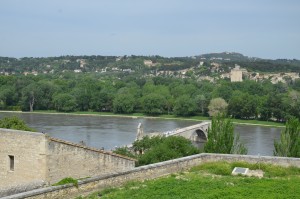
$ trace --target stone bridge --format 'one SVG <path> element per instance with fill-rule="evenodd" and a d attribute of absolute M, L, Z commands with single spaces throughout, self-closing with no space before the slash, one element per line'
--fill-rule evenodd
<path fill-rule="evenodd" d="M 167 137 L 170 136 L 182 136 L 192 141 L 199 142 L 206 142 L 207 140 L 207 136 L 209 126 L 210 128 L 211 122 L 201 122 L 201 123 L 194 125 L 178 129 L 172 131 L 168 131 L 159 133 L 153 133 L 149 134 L 151 138 L 151 136 L 159 135 Z M 137 140 L 141 139 L 144 135 L 144 134 L 141 122 L 138 126 L 136 140 Z"/>

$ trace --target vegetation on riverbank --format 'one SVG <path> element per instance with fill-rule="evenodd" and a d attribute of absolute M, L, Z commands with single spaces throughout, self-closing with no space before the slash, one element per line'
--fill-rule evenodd
<path fill-rule="evenodd" d="M 15 116 L 11 116 L 13 117 L 5 117 L 0 120 L 0 128 L 12 129 L 19 130 L 29 131 L 33 132 L 36 130 L 32 128 L 31 128 L 21 119 Z"/>
<path fill-rule="evenodd" d="M 75 112 L 80 111 L 107 112 L 121 114 L 141 113 L 150 116 L 155 116 L 172 114 L 180 117 L 207 116 L 217 113 L 221 110 L 227 113 L 228 117 L 236 119 L 256 119 L 266 121 L 273 121 L 284 122 L 293 117 L 300 118 L 300 88 L 298 84 L 292 80 L 285 84 L 281 83 L 272 84 L 269 80 L 254 82 L 256 81 L 246 80 L 242 82 L 230 82 L 228 79 L 211 82 L 190 77 L 185 78 L 167 77 L 152 77 L 136 76 L 128 74 L 120 77 L 107 75 L 105 76 L 95 73 L 89 73 L 75 74 L 67 72 L 59 75 L 52 74 L 37 76 L 0 76 L 0 110 L 20 110 L 24 111 L 45 110 L 55 110 L 59 112 Z"/>
<path fill-rule="evenodd" d="M 112 198 L 116 199 L 121 198 L 128 198 L 132 199 L 136 198 L 140 199 L 159 198 L 179 198 L 228 198 L 232 199 L 239 198 L 295 198 L 300 195 L 300 169 L 293 167 L 285 168 L 277 166 L 264 164 L 251 164 L 243 162 L 228 163 L 226 162 L 216 162 L 214 163 L 207 163 L 194 167 L 190 171 L 173 174 L 169 176 L 153 180 L 149 180 L 142 182 L 129 182 L 125 185 L 119 188 L 109 188 L 99 192 L 97 192 L 86 197 L 79 197 L 77 198 L 93 199 L 100 198 L 104 199 L 108 198 Z M 233 168 L 238 166 L 239 167 L 247 167 L 251 169 L 260 169 L 264 171 L 264 177 L 260 179 L 255 177 L 235 176 L 230 175 Z"/>
<path fill-rule="evenodd" d="M 191 141 L 183 137 L 179 136 L 168 136 L 170 137 L 156 136 L 150 137 L 145 135 L 142 139 L 134 141 L 131 149 L 124 147 L 118 148 L 113 152 L 115 153 L 137 159 L 136 166 L 139 166 L 151 164 L 165 161 L 178 158 L 192 155 L 200 153 L 200 150 L 194 146 Z"/>

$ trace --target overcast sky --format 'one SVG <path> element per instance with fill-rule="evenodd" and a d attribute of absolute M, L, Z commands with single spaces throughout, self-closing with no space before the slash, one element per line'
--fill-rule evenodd
<path fill-rule="evenodd" d="M 239 52 L 249 56 L 274 59 L 279 58 L 300 59 L 300 0 L 295 0 L 0 0 L 0 56 L 21 57 L 40 57 L 68 55 L 158 55 L 170 57 L 177 56 L 190 56 L 214 52 Z"/>

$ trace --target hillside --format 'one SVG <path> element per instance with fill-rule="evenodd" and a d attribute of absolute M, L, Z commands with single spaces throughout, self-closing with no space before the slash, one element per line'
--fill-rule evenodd
<path fill-rule="evenodd" d="M 136 55 L 116 57 L 118 56 L 102 56 L 98 55 L 88 56 L 71 56 L 49 57 L 33 58 L 35 57 L 25 57 L 20 59 L 9 57 L 0 57 L 0 74 L 10 75 L 19 74 L 31 74 L 35 75 L 42 74 L 54 74 L 66 72 L 82 73 L 89 72 L 114 74 L 127 73 L 137 73 L 143 75 L 152 75 L 156 76 L 162 74 L 167 75 L 170 73 L 175 76 L 178 74 L 173 72 L 181 72 L 186 73 L 188 69 L 193 71 L 197 75 L 213 75 L 212 69 L 216 63 L 220 65 L 221 69 L 218 73 L 227 72 L 237 64 L 249 71 L 260 72 L 300 72 L 300 61 L 284 59 L 272 60 L 248 57 L 238 53 L 222 52 L 224 53 L 213 53 L 196 56 L 186 57 L 176 57 L 146 56 L 134 56 Z M 203 66 L 200 71 L 199 66 Z"/>

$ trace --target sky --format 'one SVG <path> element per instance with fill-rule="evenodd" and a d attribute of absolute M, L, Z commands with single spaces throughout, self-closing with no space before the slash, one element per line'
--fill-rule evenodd
<path fill-rule="evenodd" d="M 112 55 L 116 56 L 127 55 L 158 55 L 167 57 L 184 56 L 190 56 L 218 52 L 238 52 L 247 56 L 274 59 L 280 58 L 293 59 L 300 59 L 300 0 L 295 0 L 0 0 L 0 56 L 17 57 L 43 57 L 67 55 Z"/>

